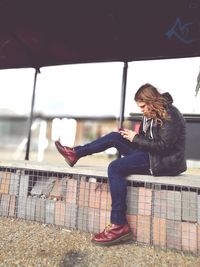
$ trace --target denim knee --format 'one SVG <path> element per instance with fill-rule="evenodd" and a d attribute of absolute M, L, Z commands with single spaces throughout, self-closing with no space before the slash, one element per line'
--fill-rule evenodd
<path fill-rule="evenodd" d="M 118 161 L 119 160 L 115 160 L 111 162 L 108 167 L 108 175 L 109 179 L 110 179 L 116 176 L 116 174 L 119 174 L 119 171 L 120 167 Z"/>
<path fill-rule="evenodd" d="M 114 132 L 110 132 L 110 134 L 114 139 L 118 139 L 121 140 L 123 138 L 119 132 L 112 131 Z"/>

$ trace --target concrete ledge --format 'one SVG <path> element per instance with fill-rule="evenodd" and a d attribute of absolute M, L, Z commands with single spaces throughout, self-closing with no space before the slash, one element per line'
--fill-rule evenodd
<path fill-rule="evenodd" d="M 65 164 L 59 164 L 53 165 L 49 163 L 42 163 L 31 161 L 4 161 L 0 160 L 0 167 L 15 168 L 23 169 L 40 171 L 55 172 L 73 174 L 84 175 L 96 177 L 102 177 L 107 178 L 107 167 L 101 166 L 77 165 L 73 167 L 69 167 Z M 131 181 L 142 182 L 157 184 L 169 185 L 176 186 L 184 186 L 189 187 L 200 188 L 200 175 L 184 173 L 177 176 L 162 176 L 140 175 L 132 175 L 127 177 L 127 180 Z"/>

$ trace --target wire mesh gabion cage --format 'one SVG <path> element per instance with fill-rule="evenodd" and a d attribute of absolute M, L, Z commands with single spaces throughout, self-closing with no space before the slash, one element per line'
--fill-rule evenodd
<path fill-rule="evenodd" d="M 110 221 L 111 203 L 111 199 L 108 180 L 105 176 L 87 174 L 63 172 L 29 168 L 0 166 L 0 216 L 13 217 L 40 222 L 44 224 L 52 224 L 72 229 L 77 229 L 93 233 L 102 231 Z M 138 243 L 146 244 L 160 247 L 165 249 L 167 248 L 191 252 L 198 255 L 200 251 L 200 188 L 192 186 L 175 185 L 162 183 L 127 179 L 127 218 L 132 230 L 133 236 L 133 240 Z"/>

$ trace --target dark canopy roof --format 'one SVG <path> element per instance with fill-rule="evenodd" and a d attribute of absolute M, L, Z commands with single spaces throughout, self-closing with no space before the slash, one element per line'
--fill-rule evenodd
<path fill-rule="evenodd" d="M 89 1 L 85 0 L 53 0 L 1 0 L 0 5 L 0 69 L 7 68 L 17 68 L 34 67 L 38 68 L 43 66 L 76 63 L 89 62 L 128 61 L 146 59 L 169 58 L 200 56 L 200 0 L 127 0 L 93 0 Z"/>

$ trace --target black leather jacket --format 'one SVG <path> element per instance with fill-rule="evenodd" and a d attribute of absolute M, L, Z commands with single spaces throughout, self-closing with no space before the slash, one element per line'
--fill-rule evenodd
<path fill-rule="evenodd" d="M 176 107 L 171 104 L 171 101 L 169 101 L 169 105 L 167 107 L 167 111 L 171 117 L 169 121 L 164 121 L 162 127 L 157 125 L 153 122 L 152 128 L 148 128 L 145 135 L 143 128 L 143 119 L 140 125 L 139 134 L 135 135 L 133 142 L 139 149 L 149 152 L 150 163 L 150 167 L 152 175 L 157 176 L 166 176 L 164 175 L 174 176 L 179 174 L 183 172 L 187 169 L 185 156 L 186 128 L 185 121 L 182 115 Z"/>

